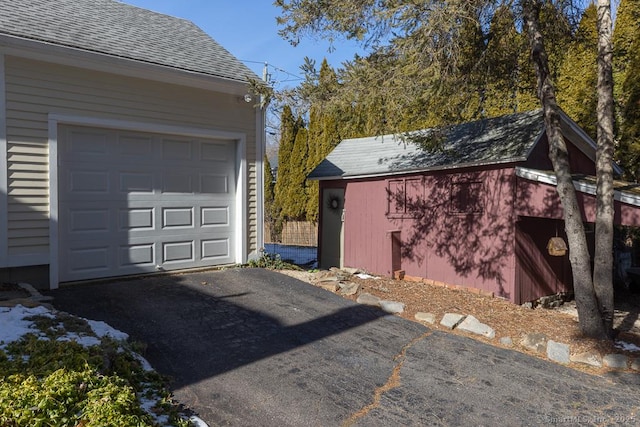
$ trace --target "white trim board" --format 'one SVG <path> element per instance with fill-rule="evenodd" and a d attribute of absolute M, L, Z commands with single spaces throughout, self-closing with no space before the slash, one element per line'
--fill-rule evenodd
<path fill-rule="evenodd" d="M 532 169 L 521 167 L 516 167 L 516 175 L 522 178 L 532 181 L 555 186 L 557 185 L 557 178 L 553 173 Z M 614 200 L 623 203 L 635 206 L 640 206 L 640 196 L 635 194 L 619 190 L 614 190 Z M 596 185 L 594 184 L 574 180 L 573 182 L 576 190 L 586 194 L 596 196 Z"/>
<path fill-rule="evenodd" d="M 4 54 L 0 53 L 0 268 L 7 266 L 8 246 L 8 212 L 7 214 L 8 198 L 7 151 L 7 136 L 6 132 L 7 128 L 6 99 L 5 70 Z"/>
<path fill-rule="evenodd" d="M 248 217 L 247 196 L 247 186 L 246 134 L 237 132 L 228 132 L 202 128 L 175 126 L 107 119 L 85 116 L 49 114 L 48 126 L 49 138 L 49 174 L 50 190 L 49 279 L 50 289 L 56 289 L 59 285 L 59 236 L 58 225 L 59 221 L 58 186 L 58 130 L 59 124 L 96 127 L 162 134 L 223 139 L 235 142 L 236 146 L 236 230 L 235 237 L 236 251 L 235 255 L 236 263 L 246 263 L 247 233 L 246 221 Z"/>

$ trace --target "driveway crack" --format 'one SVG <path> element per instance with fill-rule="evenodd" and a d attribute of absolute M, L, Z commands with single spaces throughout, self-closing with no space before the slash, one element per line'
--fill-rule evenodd
<path fill-rule="evenodd" d="M 383 385 L 376 388 L 373 395 L 373 401 L 353 414 L 342 423 L 342 427 L 349 427 L 356 423 L 361 418 L 365 416 L 371 411 L 379 406 L 383 394 L 401 385 L 400 372 L 405 360 L 407 351 L 418 342 L 433 334 L 434 330 L 430 330 L 415 338 L 401 348 L 400 352 L 393 357 L 396 364 L 387 380 Z"/>

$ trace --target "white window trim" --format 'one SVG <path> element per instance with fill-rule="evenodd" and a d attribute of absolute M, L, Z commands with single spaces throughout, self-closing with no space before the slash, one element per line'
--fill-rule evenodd
<path fill-rule="evenodd" d="M 123 130 L 205 138 L 225 139 L 236 143 L 236 174 L 235 257 L 236 263 L 246 263 L 247 232 L 246 221 L 248 217 L 247 206 L 247 162 L 245 157 L 246 149 L 246 134 L 238 132 L 229 132 L 210 129 L 167 125 L 83 116 L 67 115 L 50 113 L 48 117 L 49 153 L 50 213 L 49 254 L 49 281 L 50 289 L 56 289 L 59 285 L 59 233 L 58 228 L 59 220 L 58 145 L 58 129 L 60 124 L 96 127 Z"/>

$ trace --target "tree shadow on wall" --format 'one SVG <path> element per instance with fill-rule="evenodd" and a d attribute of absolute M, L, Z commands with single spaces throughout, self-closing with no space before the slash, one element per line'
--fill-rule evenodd
<path fill-rule="evenodd" d="M 402 207 L 402 215 L 392 216 L 392 222 L 403 232 L 402 247 L 402 257 L 417 264 L 426 270 L 426 277 L 430 277 L 430 271 L 439 270 L 436 262 L 446 261 L 459 277 L 483 281 L 493 281 L 498 287 L 498 295 L 505 298 L 513 297 L 506 287 L 508 271 L 513 269 L 512 257 L 515 250 L 515 227 L 519 214 L 527 204 L 532 187 L 516 188 L 516 179 L 512 169 L 505 168 L 497 170 L 478 170 L 459 173 L 440 173 L 421 177 L 421 191 L 415 191 L 408 185 L 397 191 L 392 187 L 387 191 L 391 206 Z M 549 218 L 561 214 L 554 188 L 549 193 L 544 195 L 539 207 L 534 208 L 536 215 Z"/>
<path fill-rule="evenodd" d="M 486 171 L 479 171 L 457 174 L 441 174 L 422 177 L 423 192 L 399 191 L 389 191 L 390 200 L 397 205 L 404 205 L 404 216 L 392 220 L 403 233 L 402 257 L 426 268 L 428 278 L 430 270 L 438 268 L 433 263 L 445 259 L 460 277 L 494 281 L 498 286 L 500 296 L 509 298 L 509 292 L 504 288 L 505 281 L 504 270 L 509 267 L 509 256 L 513 249 L 513 213 L 509 199 L 513 197 L 513 181 L 509 175 Z"/>

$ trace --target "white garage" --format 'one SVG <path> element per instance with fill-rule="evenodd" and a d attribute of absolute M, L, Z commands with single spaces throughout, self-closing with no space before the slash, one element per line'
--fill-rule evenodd
<path fill-rule="evenodd" d="M 236 158 L 237 140 L 205 138 L 78 126 L 60 126 L 58 132 L 58 231 L 59 281 L 63 282 L 234 263 L 237 232 L 236 212 L 238 163 Z"/>

